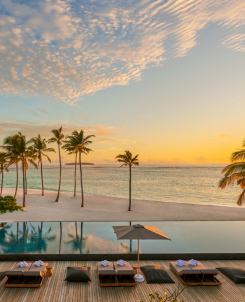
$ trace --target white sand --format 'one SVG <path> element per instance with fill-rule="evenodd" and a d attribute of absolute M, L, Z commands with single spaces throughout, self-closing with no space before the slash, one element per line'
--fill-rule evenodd
<path fill-rule="evenodd" d="M 127 211 L 128 207 L 128 199 L 124 198 L 119 198 L 91 195 L 85 195 L 85 207 L 81 209 L 81 196 L 73 197 L 73 193 L 61 193 L 60 198 L 60 202 L 54 202 L 58 192 L 49 191 L 45 191 L 45 196 L 42 198 L 40 190 L 29 190 L 26 199 L 26 205 L 25 212 L 17 211 L 11 213 L 1 214 L 0 219 L 2 222 L 25 221 L 147 221 L 159 220 L 172 221 L 226 220 L 237 221 L 245 221 L 245 208 L 241 207 L 234 208 L 228 207 L 199 205 L 141 200 L 132 200 L 132 212 Z M 3 189 L 3 195 L 14 195 L 14 189 Z M 22 206 L 22 191 L 20 188 L 17 197 L 17 203 Z"/>

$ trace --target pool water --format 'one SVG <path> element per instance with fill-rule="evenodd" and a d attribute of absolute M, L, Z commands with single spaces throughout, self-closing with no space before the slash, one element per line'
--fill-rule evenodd
<path fill-rule="evenodd" d="M 206 222 L 202 221 L 188 222 L 133 222 L 28 222 L 0 223 L 0 253 L 12 254 L 13 253 L 36 253 L 59 254 L 86 253 L 90 254 L 111 253 L 137 253 L 137 240 L 117 240 L 116 236 L 113 230 L 112 226 L 134 224 L 139 223 L 146 225 L 157 226 L 172 241 L 164 240 L 140 240 L 140 253 L 230 253 L 243 253 L 245 250 L 245 240 L 241 231 L 245 226 L 245 222 L 235 221 L 210 221 Z"/>

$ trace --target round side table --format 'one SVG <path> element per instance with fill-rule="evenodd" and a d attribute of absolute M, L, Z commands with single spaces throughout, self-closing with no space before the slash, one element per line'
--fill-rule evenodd
<path fill-rule="evenodd" d="M 138 265 L 133 265 L 132 267 L 135 272 L 136 275 L 138 272 Z"/>
<path fill-rule="evenodd" d="M 52 270 L 53 266 L 51 265 L 49 265 L 45 268 L 47 269 L 46 276 L 47 277 L 51 277 L 52 275 Z"/>

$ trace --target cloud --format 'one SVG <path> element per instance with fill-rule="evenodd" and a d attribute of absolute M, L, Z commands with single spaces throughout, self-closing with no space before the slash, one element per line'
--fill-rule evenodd
<path fill-rule="evenodd" d="M 195 158 L 195 162 L 196 161 L 199 163 L 205 163 L 209 160 L 203 156 L 198 156 L 200 157 Z"/>
<path fill-rule="evenodd" d="M 76 130 L 81 131 L 79 130 L 84 130 L 86 135 L 93 135 L 97 136 L 93 139 L 94 142 L 103 143 L 116 143 L 121 144 L 129 142 L 128 140 L 119 139 L 112 137 L 118 133 L 118 131 L 112 127 L 104 126 L 100 124 L 97 125 L 85 126 L 77 124 L 69 124 L 73 121 L 66 120 L 62 121 L 62 120 L 51 121 L 37 122 L 30 122 L 19 120 L 10 120 L 8 121 L 0 122 L 1 135 L 10 135 L 14 134 L 19 131 L 23 133 L 28 138 L 37 136 L 39 133 L 42 137 L 46 137 L 48 138 L 52 136 L 51 131 L 52 129 L 56 129 L 62 126 L 64 135 L 70 135 L 72 131 Z"/>
<path fill-rule="evenodd" d="M 48 113 L 47 110 L 39 108 L 37 108 L 37 110 L 43 113 L 47 113 L 46 114 Z"/>
<path fill-rule="evenodd" d="M 16 104 L 18 103 L 17 100 L 12 100 L 13 103 Z"/>
<path fill-rule="evenodd" d="M 19 94 L 31 93 L 32 95 L 41 94 L 72 105 L 86 95 L 90 95 L 100 90 L 117 85 L 126 85 L 133 81 L 141 80 L 143 71 L 149 67 L 162 65 L 166 59 L 185 56 L 195 47 L 201 30 L 212 24 L 216 24 L 221 29 L 226 28 L 227 36 L 221 42 L 222 46 L 238 51 L 244 51 L 245 4 L 244 0 L 204 0 L 200 1 L 172 0 L 141 1 L 135 0 L 115 1 L 109 0 L 97 1 L 83 1 L 82 5 L 74 0 L 58 0 L 22 1 L 0 0 L 0 92 L 4 93 Z"/>
<path fill-rule="evenodd" d="M 227 134 L 221 133 L 218 135 L 221 137 L 229 137 L 230 139 L 231 136 Z"/>
<path fill-rule="evenodd" d="M 36 116 L 39 117 L 39 116 L 34 110 L 30 110 L 31 113 Z"/>
<path fill-rule="evenodd" d="M 144 143 L 140 141 L 138 141 L 139 146 L 149 146 L 149 145 Z"/>

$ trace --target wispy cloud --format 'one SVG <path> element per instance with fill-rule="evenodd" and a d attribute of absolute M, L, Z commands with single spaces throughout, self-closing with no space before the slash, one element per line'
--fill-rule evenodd
<path fill-rule="evenodd" d="M 0 91 L 7 93 L 22 93 L 43 94 L 71 105 L 86 95 L 116 85 L 125 85 L 132 81 L 137 81 L 141 79 L 142 73 L 146 68 L 163 64 L 166 58 L 185 56 L 197 43 L 197 38 L 201 30 L 209 25 L 214 23 L 226 28 L 230 35 L 222 42 L 222 46 L 238 50 L 244 50 L 244 33 L 245 5 L 244 0 L 188 0 L 173 0 L 139 1 L 133 0 L 117 1 L 113 0 L 93 1 L 56 0 L 26 1 L 0 0 L 1 11 L 0 16 Z"/>
<path fill-rule="evenodd" d="M 139 146 L 149 146 L 149 145 L 140 141 L 138 143 Z"/>
<path fill-rule="evenodd" d="M 228 134 L 220 133 L 219 136 L 222 137 L 230 137 L 228 138 L 232 137 Z"/>
<path fill-rule="evenodd" d="M 72 131 L 77 130 L 84 130 L 86 135 L 95 135 L 94 142 L 106 144 L 121 144 L 136 143 L 125 139 L 116 138 L 120 131 L 112 127 L 105 126 L 100 124 L 96 125 L 86 126 L 79 124 L 72 124 L 73 121 L 65 120 L 48 121 L 40 122 L 30 122 L 19 120 L 10 120 L 8 121 L 0 121 L 0 133 L 1 137 L 8 135 L 14 134 L 19 131 L 23 133 L 28 138 L 37 136 L 39 133 L 42 137 L 46 137 L 48 138 L 52 136 L 51 131 L 52 129 L 56 129 L 62 126 L 63 128 L 63 133 L 66 135 L 70 135 Z"/>
<path fill-rule="evenodd" d="M 37 108 L 37 110 L 41 112 L 42 113 L 48 114 L 46 113 L 48 113 L 47 110 L 41 108 Z"/>

